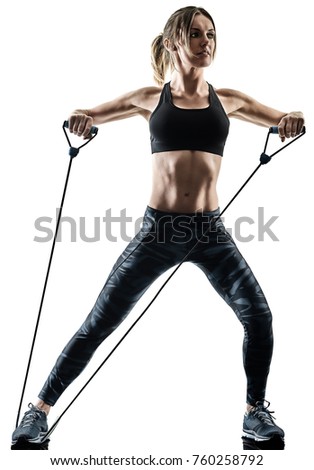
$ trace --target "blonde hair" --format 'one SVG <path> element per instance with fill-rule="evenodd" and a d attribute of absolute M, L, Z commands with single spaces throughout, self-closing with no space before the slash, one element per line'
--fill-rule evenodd
<path fill-rule="evenodd" d="M 168 20 L 165 26 L 164 31 L 157 36 L 152 43 L 151 48 L 151 62 L 154 73 L 154 79 L 160 87 L 164 84 L 166 74 L 169 68 L 171 72 L 174 70 L 174 64 L 171 52 L 168 51 L 164 45 L 164 40 L 168 39 L 170 49 L 180 42 L 189 50 L 190 46 L 190 31 L 195 15 L 200 14 L 208 18 L 212 23 L 215 30 L 216 30 L 214 22 L 211 16 L 204 8 L 200 7 L 189 6 L 180 9 L 173 13 Z M 215 54 L 216 46 L 216 36 L 215 39 L 215 48 L 213 52 L 213 56 Z"/>

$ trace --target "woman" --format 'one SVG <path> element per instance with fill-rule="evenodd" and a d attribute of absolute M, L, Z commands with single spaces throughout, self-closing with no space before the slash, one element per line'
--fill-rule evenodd
<path fill-rule="evenodd" d="M 216 290 L 234 311 L 244 327 L 243 359 L 247 380 L 246 408 L 243 426 L 243 434 L 257 440 L 268 440 L 275 436 L 284 437 L 284 431 L 274 423 L 265 400 L 266 386 L 273 348 L 272 316 L 264 295 L 255 277 L 219 218 L 219 207 L 216 186 L 229 126 L 229 116 L 266 127 L 278 126 L 281 140 L 299 135 L 305 122 L 301 112 L 284 113 L 261 104 L 243 93 L 228 89 L 216 90 L 204 80 L 204 69 L 212 63 L 216 48 L 216 31 L 213 19 L 204 8 L 186 7 L 175 12 L 169 19 L 163 32 L 152 43 L 152 62 L 155 78 L 159 86 L 139 89 L 92 109 L 74 111 L 69 118 L 69 131 L 81 137 L 88 138 L 92 126 L 141 114 L 149 122 L 153 160 L 153 183 L 151 197 L 146 210 L 142 228 L 126 248 L 115 264 L 92 310 L 81 327 L 63 350 L 41 391 L 36 406 L 32 405 L 13 434 L 13 445 L 19 441 L 40 442 L 47 431 L 47 415 L 65 389 L 82 371 L 99 345 L 123 320 L 146 290 L 157 277 L 182 260 L 192 262 L 200 267 Z M 172 73 L 171 82 L 164 84 L 165 75 L 169 68 Z"/>

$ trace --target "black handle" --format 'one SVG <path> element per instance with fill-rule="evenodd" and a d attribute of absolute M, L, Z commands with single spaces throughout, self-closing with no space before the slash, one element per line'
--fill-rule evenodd
<path fill-rule="evenodd" d="M 278 126 L 273 126 L 269 128 L 269 132 L 274 134 L 278 134 L 279 133 Z M 305 133 L 306 130 L 305 125 L 302 129 L 301 133 Z"/>
<path fill-rule="evenodd" d="M 98 132 L 98 128 L 94 126 L 92 126 L 90 132 L 92 134 L 96 135 Z M 64 121 L 63 127 L 66 128 L 68 128 L 69 123 L 67 122 L 69 121 Z"/>

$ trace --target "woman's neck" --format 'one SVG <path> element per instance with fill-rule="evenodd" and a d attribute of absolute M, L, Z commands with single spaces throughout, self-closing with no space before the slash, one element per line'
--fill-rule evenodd
<path fill-rule="evenodd" d="M 199 69 L 191 69 L 189 72 L 185 73 L 174 71 L 171 78 L 171 88 L 178 93 L 183 93 L 189 95 L 196 95 L 194 94 L 202 95 L 203 93 L 207 93 L 208 87 L 207 83 L 204 77 L 203 71 Z"/>

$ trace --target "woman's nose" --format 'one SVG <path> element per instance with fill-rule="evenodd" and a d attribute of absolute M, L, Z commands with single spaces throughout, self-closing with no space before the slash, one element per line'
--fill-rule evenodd
<path fill-rule="evenodd" d="M 208 45 L 210 42 L 210 40 L 207 36 L 207 35 L 204 36 L 200 39 L 202 39 L 201 41 L 201 45 L 204 46 Z"/>

